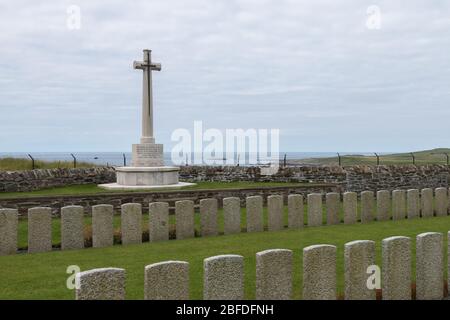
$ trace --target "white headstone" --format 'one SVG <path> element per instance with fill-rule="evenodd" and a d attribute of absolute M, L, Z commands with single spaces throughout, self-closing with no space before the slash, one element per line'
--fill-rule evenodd
<path fill-rule="evenodd" d="M 18 225 L 18 209 L 0 209 L 0 255 L 6 255 L 13 254 L 17 252 Z"/>

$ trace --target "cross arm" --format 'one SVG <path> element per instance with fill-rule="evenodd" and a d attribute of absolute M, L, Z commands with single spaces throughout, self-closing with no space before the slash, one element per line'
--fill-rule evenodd
<path fill-rule="evenodd" d="M 149 67 L 151 71 L 152 70 L 157 71 L 161 71 L 161 64 L 159 63 L 152 63 L 148 64 L 144 62 L 138 61 L 134 61 L 133 64 L 133 68 L 136 69 L 140 69 L 142 70 Z"/>
<path fill-rule="evenodd" d="M 138 61 L 134 61 L 133 64 L 133 68 L 136 69 L 144 69 L 146 66 L 144 62 Z"/>

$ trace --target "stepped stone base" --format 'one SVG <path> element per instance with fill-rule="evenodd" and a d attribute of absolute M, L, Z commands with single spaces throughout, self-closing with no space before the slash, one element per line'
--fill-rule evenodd
<path fill-rule="evenodd" d="M 103 184 L 99 185 L 99 187 L 110 190 L 130 190 L 134 189 L 138 190 L 143 189 L 174 188 L 178 188 L 191 185 L 196 185 L 193 183 L 178 182 L 178 174 L 180 169 L 178 167 L 162 166 L 160 167 L 120 167 L 116 168 L 117 183 Z"/>

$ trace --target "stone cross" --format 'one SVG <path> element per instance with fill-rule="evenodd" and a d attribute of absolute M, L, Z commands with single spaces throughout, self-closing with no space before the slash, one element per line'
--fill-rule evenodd
<path fill-rule="evenodd" d="M 152 82 L 151 71 L 161 71 L 161 64 L 151 62 L 151 50 L 145 49 L 143 51 L 143 61 L 134 61 L 133 66 L 134 69 L 139 69 L 143 70 L 143 87 L 142 110 L 142 132 L 141 143 L 155 143 L 155 140 L 153 136 L 153 103 L 152 86 Z"/>

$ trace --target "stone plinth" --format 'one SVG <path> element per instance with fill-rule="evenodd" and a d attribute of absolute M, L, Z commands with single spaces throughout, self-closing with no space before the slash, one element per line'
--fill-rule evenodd
<path fill-rule="evenodd" d="M 132 144 L 132 167 L 164 167 L 163 152 L 163 144 L 147 143 L 142 143 L 138 144 Z"/>
<path fill-rule="evenodd" d="M 179 167 L 165 166 L 161 166 L 157 167 L 116 167 L 117 183 L 106 184 L 98 185 L 105 189 L 144 189 L 181 187 L 193 185 L 193 183 L 178 182 Z"/>

